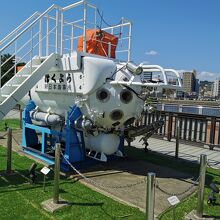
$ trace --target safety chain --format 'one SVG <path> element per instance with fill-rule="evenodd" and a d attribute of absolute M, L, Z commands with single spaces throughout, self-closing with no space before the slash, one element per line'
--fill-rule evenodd
<path fill-rule="evenodd" d="M 12 136 L 13 140 L 17 143 L 16 144 L 20 146 L 21 144 L 21 142 L 20 144 L 12 134 Z"/>
<path fill-rule="evenodd" d="M 163 193 L 169 196 L 180 196 L 192 190 L 193 187 L 197 185 L 200 178 L 200 176 L 194 181 L 193 182 L 187 189 L 182 192 L 178 193 L 171 193 L 162 188 L 161 187 L 159 184 L 158 180 L 156 180 L 156 188 L 158 189 Z"/>
<path fill-rule="evenodd" d="M 145 178 L 134 183 L 118 186 L 114 186 L 105 184 L 98 183 L 95 181 L 87 177 L 74 167 L 67 159 L 63 154 L 61 151 L 61 154 L 64 159 L 73 170 L 78 174 L 86 181 L 96 186 L 104 188 L 118 189 L 123 188 L 129 188 L 134 186 L 139 185 L 146 182 Z"/>
<path fill-rule="evenodd" d="M 215 164 L 213 165 L 210 164 L 210 160 L 207 161 L 207 165 L 209 168 L 216 169 L 220 169 L 220 164 L 218 163 L 217 162 L 218 165 Z"/>
<path fill-rule="evenodd" d="M 1 135 L 0 134 L 0 138 L 5 138 L 3 137 L 7 136 L 7 131 L 5 134 Z"/>

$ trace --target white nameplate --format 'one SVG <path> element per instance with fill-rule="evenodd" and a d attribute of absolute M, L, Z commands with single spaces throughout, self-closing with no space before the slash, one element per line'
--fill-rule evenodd
<path fill-rule="evenodd" d="M 44 167 L 39 171 L 45 175 L 47 175 L 50 171 L 51 170 L 47 167 Z"/>
<path fill-rule="evenodd" d="M 179 203 L 180 201 L 177 196 L 172 196 L 168 198 L 169 203 L 173 206 Z"/>

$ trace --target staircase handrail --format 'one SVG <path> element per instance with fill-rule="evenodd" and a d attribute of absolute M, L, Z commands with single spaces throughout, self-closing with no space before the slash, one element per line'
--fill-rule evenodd
<path fill-rule="evenodd" d="M 43 13 L 29 25 L 21 32 L 15 37 L 6 45 L 1 49 L 0 50 L 0 54 L 8 47 L 13 43 L 22 35 L 32 27 L 42 18 L 48 13 L 54 9 L 55 8 L 60 8 L 60 7 L 54 4 L 51 6 Z"/>
<path fill-rule="evenodd" d="M 28 22 L 32 20 L 37 14 L 38 17 L 39 13 L 37 10 L 35 13 L 34 13 L 29 17 L 21 24 L 10 33 L 6 36 L 0 41 L 0 45 L 4 44 L 5 42 L 6 41 L 12 36 L 25 26 Z"/>

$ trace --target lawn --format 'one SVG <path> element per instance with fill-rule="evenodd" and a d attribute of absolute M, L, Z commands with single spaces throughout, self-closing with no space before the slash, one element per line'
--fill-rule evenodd
<path fill-rule="evenodd" d="M 38 164 L 38 174 L 37 183 L 33 185 L 29 184 L 27 177 L 29 168 L 33 162 L 33 161 L 23 156 L 13 153 L 13 169 L 16 170 L 16 174 L 11 176 L 4 175 L 3 171 L 5 170 L 6 160 L 6 153 L 5 148 L 0 147 L 0 215 L 3 220 L 8 219 L 12 220 L 29 219 L 81 219 L 85 220 L 96 219 L 133 219 L 131 220 L 145 219 L 145 215 L 137 209 L 124 205 L 90 189 L 80 183 L 66 178 L 62 178 L 60 186 L 60 193 L 61 197 L 71 202 L 71 205 L 53 214 L 44 211 L 41 207 L 41 202 L 51 198 L 53 193 L 53 171 L 47 179 L 46 192 L 43 192 L 42 181 L 43 183 L 43 176 L 39 171 L 43 165 Z M 195 164 L 151 152 L 145 153 L 141 149 L 137 149 L 132 147 L 125 147 L 125 153 L 130 157 L 147 161 L 158 165 L 167 166 L 177 170 L 190 173 L 198 177 L 199 166 Z M 209 184 L 213 182 L 220 186 L 220 171 L 208 168 L 207 173 L 205 193 L 204 210 L 206 214 L 214 217 L 220 220 L 220 196 L 217 194 L 217 206 L 208 206 L 206 202 L 210 191 Z M 185 214 L 196 208 L 197 198 L 196 192 L 194 194 L 180 203 L 176 208 L 176 220 L 184 219 Z M 169 209 L 160 215 L 159 220 L 169 220 L 173 219 L 173 210 Z M 7 120 L 7 124 L 11 127 L 15 128 L 19 128 L 19 120 Z M 4 122 L 0 122 L 0 129 L 4 129 Z"/>
<path fill-rule="evenodd" d="M 172 157 L 166 156 L 151 152 L 150 151 L 146 154 L 143 153 L 143 150 L 134 148 L 129 146 L 126 150 L 126 155 L 131 155 L 136 158 L 150 162 L 157 165 L 166 166 L 173 168 L 180 171 L 190 173 L 197 177 L 199 172 L 199 165 L 182 160 L 178 160 Z M 220 195 L 217 195 L 217 202 L 216 206 L 211 206 L 207 205 L 207 199 L 210 192 L 209 186 L 212 181 L 220 188 L 220 170 L 213 169 L 211 168 L 207 168 L 206 179 L 205 195 L 204 206 L 204 212 L 208 215 L 217 218 L 215 219 L 220 219 Z M 176 212 L 176 219 L 181 220 L 179 219 L 184 219 L 185 214 L 188 213 L 194 209 L 196 209 L 197 201 L 197 194 L 195 193 L 177 205 L 175 212 Z M 173 219 L 173 209 L 169 209 L 160 215 L 159 220 L 169 220 Z"/>
<path fill-rule="evenodd" d="M 0 131 L 6 131 L 7 127 L 10 127 L 12 129 L 18 129 L 20 126 L 20 120 L 18 119 L 4 119 L 6 120 L 1 120 L 0 123 Z"/>
<path fill-rule="evenodd" d="M 6 163 L 6 149 L 0 146 L 0 173 L 1 171 L 0 180 L 0 215 L 2 220 L 7 220 L 34 219 L 38 220 L 43 219 L 78 219 L 86 220 L 105 219 L 145 219 L 145 214 L 135 208 L 130 207 L 117 202 L 109 198 L 86 187 L 78 182 L 63 178 L 60 183 L 60 196 L 65 199 L 71 202 L 71 206 L 69 206 L 52 214 L 45 211 L 41 208 L 41 202 L 46 200 L 52 198 L 53 186 L 53 182 L 52 180 L 53 174 L 51 171 L 51 176 L 47 179 L 46 192 L 43 192 L 42 183 L 42 175 L 39 171 L 43 165 L 38 165 L 38 177 L 37 183 L 33 185 L 29 184 L 28 179 L 26 178 L 29 168 L 33 162 L 33 161 L 23 156 L 18 155 L 17 153 L 13 153 L 13 169 L 16 170 L 16 174 L 9 176 L 3 174 Z"/>

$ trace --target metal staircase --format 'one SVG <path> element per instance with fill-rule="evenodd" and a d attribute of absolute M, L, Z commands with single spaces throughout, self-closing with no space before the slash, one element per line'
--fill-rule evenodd
<path fill-rule="evenodd" d="M 51 68 L 56 66 L 58 56 L 58 47 L 60 47 L 58 43 L 58 30 L 60 22 L 60 7 L 53 5 L 43 13 L 36 12 L 27 19 L 19 26 L 9 34 L 2 40 L 0 42 L 0 116 L 0 120 L 24 97 L 45 74 L 49 72 Z M 17 71 L 17 65 L 22 62 L 27 64 L 19 71 Z M 55 31 L 55 37 L 53 36 Z M 51 48 L 53 44 L 53 49 Z"/>
<path fill-rule="evenodd" d="M 27 19 L 3 39 L 0 42 L 0 121 L 28 92 L 55 64 L 56 56 L 62 58 L 63 54 L 69 54 L 77 50 L 77 42 L 80 37 L 83 36 L 83 53 L 86 53 L 86 29 L 96 29 L 101 22 L 102 18 L 97 16 L 99 12 L 98 8 L 94 5 L 87 2 L 87 0 L 82 0 L 65 7 L 54 5 L 50 7 L 43 13 L 36 12 Z M 131 30 L 131 22 L 122 18 L 121 24 L 110 27 L 102 27 L 102 30 L 113 33 L 120 33 L 119 39 L 121 47 L 117 49 L 116 53 L 126 59 L 130 60 Z M 76 13 L 76 7 L 80 7 L 83 8 L 83 18 L 78 20 L 78 14 Z M 17 71 L 17 67 L 21 62 L 26 64 L 22 70 Z M 122 34 L 122 30 L 126 31 L 127 37 Z M 12 59 L 14 63 L 11 67 L 11 64 Z M 6 59 L 1 58 L 6 57 Z"/>
<path fill-rule="evenodd" d="M 38 57 L 32 58 L 34 59 L 27 64 L 26 64 L 22 70 L 20 71 L 14 76 L 2 87 L 1 91 L 0 102 L 1 100 L 0 109 L 0 120 L 26 95 L 34 86 L 50 69 L 56 65 L 56 61 L 57 55 L 54 53 L 44 59 Z"/>

